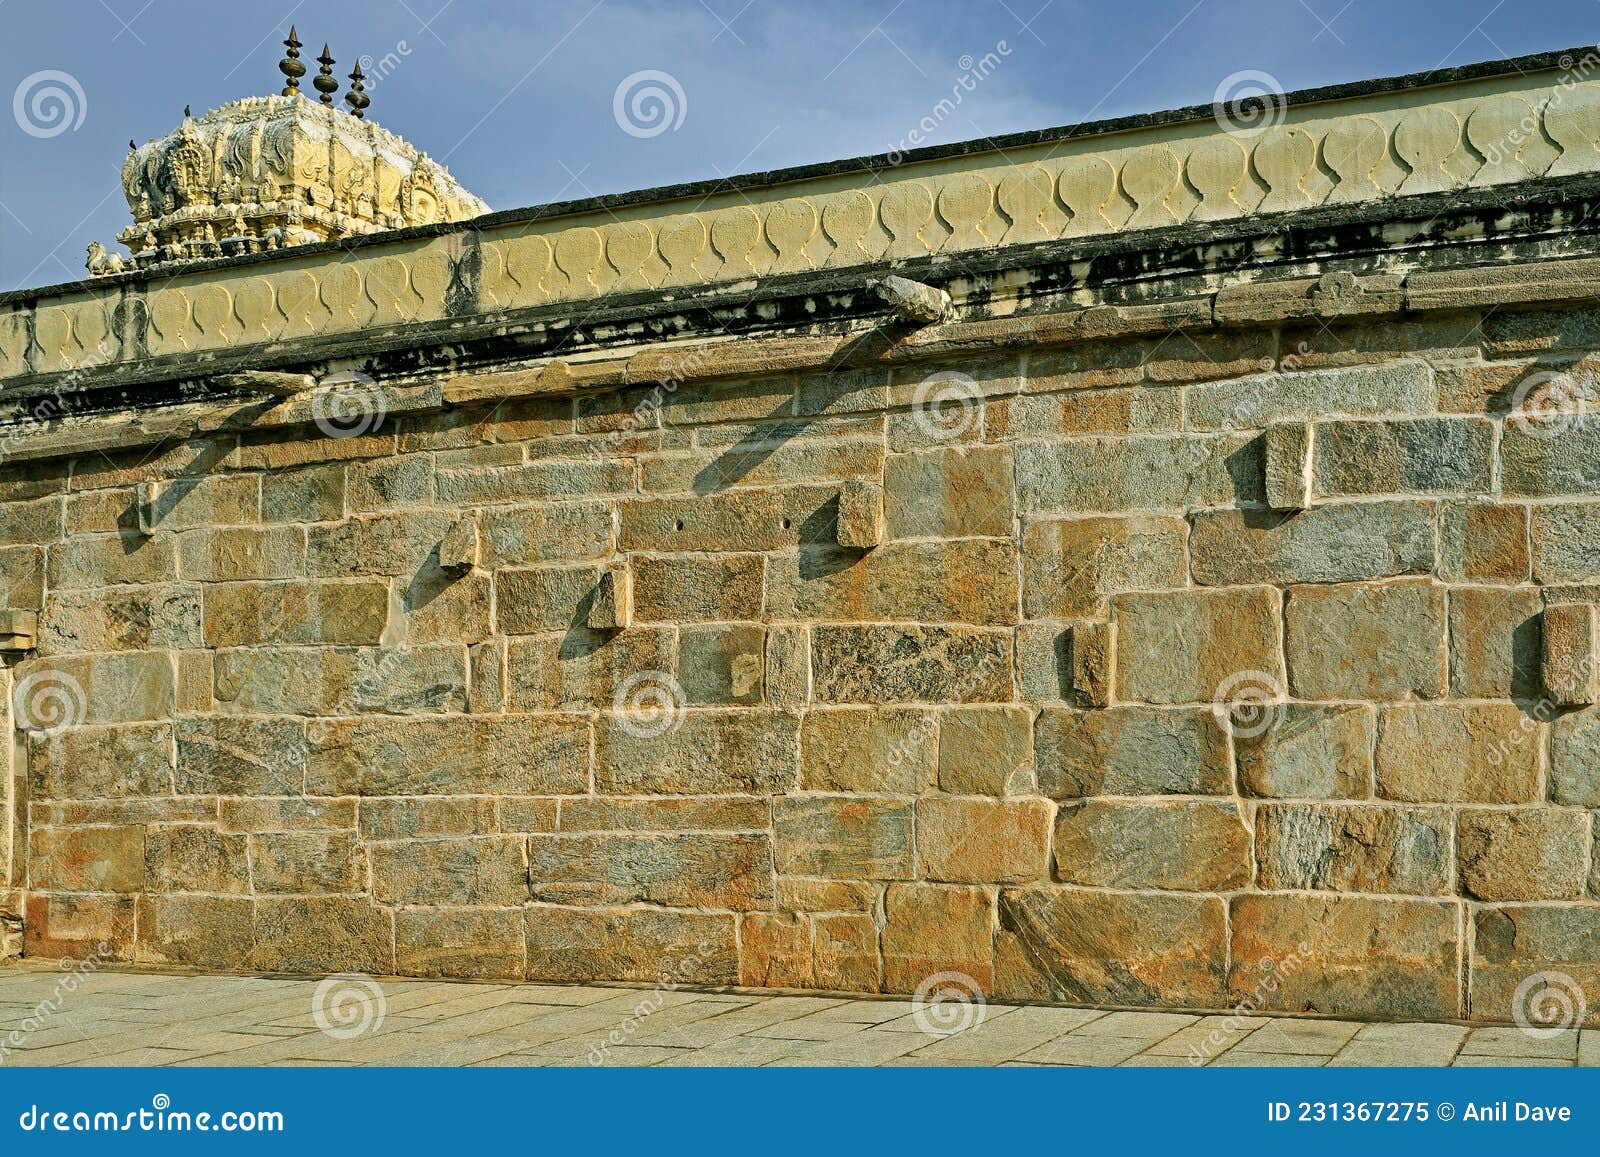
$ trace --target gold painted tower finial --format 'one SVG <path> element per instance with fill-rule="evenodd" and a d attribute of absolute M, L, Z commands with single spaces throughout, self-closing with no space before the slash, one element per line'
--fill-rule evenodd
<path fill-rule="evenodd" d="M 295 27 L 291 25 L 288 37 L 283 43 L 287 50 L 285 57 L 279 63 L 278 68 L 288 80 L 280 95 L 289 96 L 298 94 L 299 78 L 306 74 L 306 66 L 299 61 L 299 49 L 303 46 L 298 39 Z"/>
<path fill-rule="evenodd" d="M 349 76 L 351 86 L 344 99 L 350 107 L 350 112 L 358 119 L 364 118 L 364 111 L 371 103 L 364 90 L 364 74 L 358 59 L 354 69 Z"/>
<path fill-rule="evenodd" d="M 333 95 L 339 87 L 338 80 L 332 75 L 332 67 L 335 61 L 330 54 L 329 46 L 326 42 L 318 59 L 320 66 L 319 73 L 313 80 L 313 85 L 321 95 L 319 99 L 323 105 L 332 107 L 333 103 Z"/>

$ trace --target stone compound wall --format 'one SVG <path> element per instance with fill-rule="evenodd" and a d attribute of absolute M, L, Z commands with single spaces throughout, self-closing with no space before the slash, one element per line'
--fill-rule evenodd
<path fill-rule="evenodd" d="M 1600 553 L 1600 437 L 1580 412 L 1519 412 L 1529 383 L 1590 381 L 1594 311 L 1469 311 L 1351 326 L 1312 321 L 974 355 L 958 362 L 507 402 L 411 417 L 345 438 L 272 431 L 9 469 L 0 485 L 0 572 L 6 606 L 38 611 L 36 652 L 10 671 L 26 739 L 16 880 L 30 954 L 84 956 L 103 940 L 117 959 L 208 968 L 579 980 L 678 977 L 704 983 L 909 993 L 935 972 L 958 971 L 1001 998 L 1507 1019 L 1519 984 L 1542 968 L 1596 981 L 1600 919 L 1590 809 L 1600 807 L 1600 712 L 1555 706 L 1583 698 Z M 1540 658 L 1574 677 L 1548 692 Z"/>
<path fill-rule="evenodd" d="M 226 970 L 674 982 L 905 993 L 947 973 L 1000 999 L 1509 1020 L 1600 988 L 1600 662 L 1600 311 L 1600 82 L 1565 54 L 1290 99 L 1283 123 L 1243 134 L 1203 110 L 863 168 L 850 165 L 486 219 L 469 226 L 0 296 L 0 697 L 5 824 L 0 825 L 0 956 L 21 935 L 26 953 Z M 894 315 L 867 285 L 889 271 L 932 283 L 921 316 Z"/>

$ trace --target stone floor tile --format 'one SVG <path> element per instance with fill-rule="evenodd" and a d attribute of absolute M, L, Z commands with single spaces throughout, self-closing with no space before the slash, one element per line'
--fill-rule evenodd
<path fill-rule="evenodd" d="M 286 1059 L 265 1062 L 264 1067 L 308 1068 L 313 1067 L 352 1067 L 342 1062 L 312 1060 L 302 1059 Z"/>
<path fill-rule="evenodd" d="M 1352 1042 L 1328 1060 L 1329 1067 L 1445 1067 L 1450 1065 L 1455 1053 L 1454 1048 L 1412 1046 L 1365 1042 L 1358 1039 Z"/>
<path fill-rule="evenodd" d="M 1115 1014 L 1103 1010 L 1075 1007 L 1040 1006 L 1036 1007 L 1020 1006 L 1005 1006 L 1025 1024 L 1048 1026 L 1058 1033 L 1077 1032 L 1085 1026 Z"/>
<path fill-rule="evenodd" d="M 788 1042 L 790 1050 L 786 1057 L 775 1062 L 782 1065 L 809 1066 L 875 1066 L 909 1054 L 922 1047 L 915 1038 L 905 1033 L 876 1031 L 868 1029 L 851 1037 L 836 1041 L 818 1042 L 806 1045 Z"/>
<path fill-rule="evenodd" d="M 538 1005 L 510 1002 L 459 1014 L 430 1018 L 425 1016 L 427 1010 L 414 1010 L 414 1015 L 408 1021 L 442 1037 L 459 1038 L 487 1034 L 504 1035 L 508 1032 L 515 1033 L 555 1014 L 568 1012 L 570 1006 Z"/>
<path fill-rule="evenodd" d="M 882 1023 L 877 1026 L 886 1031 L 915 1033 L 927 1035 L 924 1027 L 925 1018 L 914 1011 L 910 1014 Z M 984 1009 L 983 1024 L 994 1023 L 1016 1014 L 1018 1010 L 1015 1006 L 990 1006 Z"/>
<path fill-rule="evenodd" d="M 745 1009 L 734 1011 L 726 1015 L 742 1017 L 753 1022 L 774 1023 L 779 1020 L 797 1019 L 851 1002 L 844 998 L 784 995 L 768 997 L 758 997 Z"/>
<path fill-rule="evenodd" d="M 131 1043 L 115 1034 L 98 1035 L 34 1049 L 16 1050 L 8 1060 L 10 1065 L 51 1066 L 65 1065 L 86 1059 L 92 1060 L 128 1050 Z"/>
<path fill-rule="evenodd" d="M 1010 1059 L 1034 1063 L 1083 1066 L 1108 1066 L 1117 1065 L 1143 1051 L 1149 1043 L 1148 1039 L 1134 1039 L 1076 1033 L 1057 1038 Z"/>
<path fill-rule="evenodd" d="M 639 1040 L 663 1047 L 686 1048 L 708 1048 L 728 1039 L 740 1037 L 749 1026 L 733 1023 L 725 1023 L 721 1017 L 712 1017 L 686 1024 L 670 1026 L 661 1031 L 640 1034 Z M 608 1033 L 596 1032 L 583 1035 L 598 1043 L 606 1039 Z"/>
<path fill-rule="evenodd" d="M 530 1041 L 511 1037 L 480 1037 L 476 1038 L 425 1043 L 408 1051 L 386 1054 L 365 1063 L 375 1066 L 449 1066 L 467 1065 L 483 1060 L 515 1052 L 526 1051 Z"/>
<path fill-rule="evenodd" d="M 1234 1047 L 1267 1022 L 1267 1018 L 1259 1018 L 1234 1015 L 1206 1015 L 1196 1022 L 1154 1043 L 1147 1051 L 1152 1054 L 1189 1058 L 1198 1055 L 1202 1061 L 1221 1054 Z"/>
<path fill-rule="evenodd" d="M 604 1067 L 647 1067 L 682 1055 L 687 1050 L 651 1045 L 624 1045 L 612 1047 L 606 1055 Z M 580 1058 L 571 1058 L 558 1063 L 568 1065 L 593 1065 L 592 1061 L 587 1056 Z"/>
<path fill-rule="evenodd" d="M 1538 1057 L 1571 1061 L 1576 1059 L 1580 1031 L 1574 1029 L 1565 1030 L 1550 1036 L 1536 1036 L 1519 1028 L 1494 1027 L 1471 1029 L 1461 1049 L 1462 1055 Z"/>
<path fill-rule="evenodd" d="M 1506 1055 L 1460 1054 L 1452 1062 L 1453 1067 L 1573 1067 L 1575 1061 L 1566 1059 L 1549 1057 Z"/>
<path fill-rule="evenodd" d="M 1196 1067 L 1191 1060 L 1186 1057 L 1145 1052 L 1134 1056 L 1122 1062 L 1120 1067 Z"/>
<path fill-rule="evenodd" d="M 1249 1052 L 1236 1048 L 1215 1058 L 1208 1063 L 1208 1067 L 1317 1067 L 1325 1065 L 1329 1059 L 1326 1055 L 1309 1053 Z"/>
<path fill-rule="evenodd" d="M 840 1004 L 811 1013 L 809 1017 L 821 1020 L 849 1021 L 867 1024 L 882 1024 L 911 1014 L 913 1010 L 912 1002 L 897 1000 L 848 1000 Z"/>
<path fill-rule="evenodd" d="M 768 1064 L 793 1053 L 799 1045 L 793 1040 L 759 1037 L 735 1036 L 716 1043 L 683 1051 L 682 1055 L 662 1062 L 662 1067 L 703 1066 L 758 1066 Z"/>
<path fill-rule="evenodd" d="M 3 1029 L 3 1038 L 8 1048 L 18 1055 L 40 1052 L 50 1047 L 113 1035 L 116 1030 L 102 1026 L 90 1028 L 63 1024 L 21 1032 L 14 1043 L 10 1038 L 13 1028 Z"/>
<path fill-rule="evenodd" d="M 177 1024 L 139 1034 L 127 1034 L 127 1043 L 139 1047 L 176 1049 L 203 1054 L 210 1053 L 221 1053 L 255 1046 L 261 1042 L 261 1037 L 243 1033 L 210 1031 L 196 1031 L 190 1025 Z"/>
<path fill-rule="evenodd" d="M 829 1041 L 851 1036 L 865 1030 L 865 1026 L 858 1022 L 822 1021 L 813 1021 L 808 1018 L 798 1018 L 756 1028 L 749 1030 L 746 1035 L 795 1040 Z"/>
<path fill-rule="evenodd" d="M 281 1025 L 240 1025 L 229 1031 L 256 1036 L 275 1036 L 284 1037 L 302 1035 L 305 1029 Z"/>
<path fill-rule="evenodd" d="M 525 1021 L 519 1026 L 530 1031 L 571 1035 L 583 1034 L 604 1036 L 621 1024 L 626 1017 L 620 1016 L 614 1011 L 595 1011 L 591 1008 L 573 1007 L 553 1012 L 545 1011 L 539 1015 Z"/>
<path fill-rule="evenodd" d="M 973 1067 L 971 1062 L 954 1059 L 920 1059 L 913 1055 L 908 1055 L 883 1061 L 880 1067 Z M 772 1063 L 771 1067 L 782 1067 L 787 1063 L 781 1060 Z M 1009 1065 L 1016 1062 L 1004 1062 Z"/>
<path fill-rule="evenodd" d="M 1142 1038 L 1149 1040 L 1163 1039 L 1182 1029 L 1194 1024 L 1201 1018 L 1193 1014 L 1158 1012 L 1114 1012 L 1092 1020 L 1073 1031 L 1079 1035 L 1120 1037 L 1129 1039 Z"/>
<path fill-rule="evenodd" d="M 1047 1018 L 1034 1019 L 1023 1010 L 1004 1017 L 984 1021 L 965 1031 L 942 1037 L 930 1035 L 929 1042 L 920 1050 L 919 1055 L 935 1055 L 966 1059 L 972 1063 L 997 1062 L 1017 1057 L 1071 1031 L 1062 1022 Z"/>
<path fill-rule="evenodd" d="M 1595 1066 L 1600 1065 L 1600 1030 L 1586 1028 L 1581 1030 L 1577 1058 L 1577 1063 L 1581 1066 Z"/>
<path fill-rule="evenodd" d="M 718 1001 L 696 1001 L 640 1013 L 638 1009 L 619 1019 L 618 1026 L 632 1025 L 634 1038 L 654 1037 L 691 1025 L 727 1016 L 745 1006 Z"/>
<path fill-rule="evenodd" d="M 526 1054 L 511 1053 L 475 1062 L 465 1067 L 554 1067 L 560 1064 L 557 1059 Z"/>
<path fill-rule="evenodd" d="M 1469 1030 L 1466 1026 L 1450 1024 L 1421 1022 L 1367 1023 L 1356 1033 L 1355 1042 L 1388 1046 L 1442 1048 L 1449 1048 L 1453 1053 L 1465 1038 Z"/>
<path fill-rule="evenodd" d="M 206 1053 L 194 1058 L 173 1062 L 175 1067 L 202 1065 L 251 1066 L 273 1064 L 292 1057 L 297 1053 L 307 1056 L 315 1056 L 316 1045 L 306 1041 L 307 1034 L 300 1034 L 294 1037 L 261 1038 L 262 1044 L 220 1053 Z"/>
<path fill-rule="evenodd" d="M 201 1051 L 152 1047 L 148 1048 L 138 1048 L 103 1056 L 65 1063 L 65 1067 L 160 1067 L 206 1055 Z"/>
<path fill-rule="evenodd" d="M 617 989 L 585 986 L 567 986 L 534 983 L 514 986 L 519 999 L 542 1004 L 560 1005 L 565 1004 L 579 1006 L 592 1004 L 615 998 Z"/>
<path fill-rule="evenodd" d="M 1336 1053 L 1353 1039 L 1363 1026 L 1358 1022 L 1275 1018 L 1251 1034 L 1235 1048 L 1236 1052 L 1295 1053 L 1330 1056 Z"/>

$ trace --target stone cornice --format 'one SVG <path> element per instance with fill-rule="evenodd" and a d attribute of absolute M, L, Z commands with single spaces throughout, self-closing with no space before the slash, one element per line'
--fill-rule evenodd
<path fill-rule="evenodd" d="M 1600 277 L 1600 255 L 1417 271 L 1407 275 L 1337 272 L 1315 277 L 1232 279 L 1215 289 L 1127 304 L 1106 303 L 1006 317 L 963 317 L 912 331 L 859 318 L 828 333 L 780 333 L 669 342 L 638 338 L 571 355 L 525 359 L 512 366 L 459 374 L 427 372 L 367 385 L 391 418 L 536 396 L 560 397 L 662 382 L 672 391 L 686 386 L 805 372 L 906 368 L 971 356 L 1246 326 L 1272 326 L 1313 318 L 1324 324 L 1508 305 L 1558 305 L 1591 300 Z M 317 422 L 318 397 L 309 391 L 284 399 L 186 398 L 153 408 L 132 407 L 80 416 L 55 412 L 0 424 L 0 456 L 8 463 L 36 462 L 213 436 L 310 426 Z"/>
<path fill-rule="evenodd" d="M 442 231 L 376 236 L 359 245 L 309 247 L 271 257 L 190 266 L 167 277 L 133 276 L 0 299 L 0 382 L 135 367 L 413 326 L 432 331 L 459 323 L 477 327 L 529 309 L 557 309 L 578 320 L 629 294 L 733 293 L 767 279 L 936 260 L 951 278 L 995 249 L 1142 243 L 1180 225 L 1226 226 L 1344 207 L 1394 205 L 1460 191 L 1499 190 L 1507 195 L 1553 180 L 1600 172 L 1600 55 L 1538 58 L 1539 70 L 1459 73 L 1445 84 L 1422 81 L 1336 90 L 1332 99 L 1289 101 L 1280 122 L 1253 135 L 1229 130 L 1212 117 L 1144 118 L 1115 131 L 1063 135 L 988 152 L 942 151 L 871 171 L 853 169 L 645 203 L 615 204 L 562 215 L 500 215 Z"/>

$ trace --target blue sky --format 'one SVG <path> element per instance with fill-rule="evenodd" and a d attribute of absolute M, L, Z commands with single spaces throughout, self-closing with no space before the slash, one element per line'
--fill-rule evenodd
<path fill-rule="evenodd" d="M 82 93 L 64 130 L 47 137 L 24 132 L 16 117 L 0 112 L 0 290 L 79 278 L 88 240 L 110 241 L 129 218 L 117 181 L 127 142 L 163 134 L 178 124 L 185 103 L 197 112 L 239 97 L 278 90 L 282 37 L 296 22 L 309 60 L 329 40 L 341 79 L 360 55 L 375 61 L 370 116 L 448 165 L 456 177 L 498 209 L 893 150 L 954 87 L 966 62 L 994 53 L 1001 62 L 926 139 L 935 144 L 1211 101 L 1225 76 L 1258 69 L 1289 90 L 1592 43 L 1600 38 L 1600 0 L 1087 0 L 548 0 L 343 0 L 336 5 L 303 0 L 0 0 L 0 24 L 11 47 L 0 70 L 0 98 L 46 69 L 67 73 Z M 613 102 L 623 78 L 648 69 L 672 77 L 673 123 L 650 136 L 619 128 Z"/>

